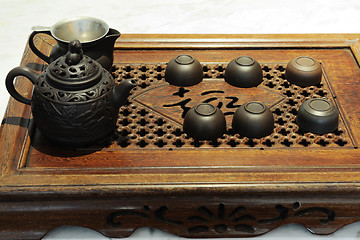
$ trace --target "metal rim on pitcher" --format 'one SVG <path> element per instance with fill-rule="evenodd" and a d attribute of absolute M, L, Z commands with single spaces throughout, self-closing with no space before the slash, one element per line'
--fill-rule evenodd
<path fill-rule="evenodd" d="M 81 43 L 85 43 L 92 42 L 96 41 L 104 37 L 109 31 L 109 25 L 105 22 L 102 20 L 92 17 L 82 16 L 78 16 L 80 17 L 73 17 L 61 20 L 53 25 L 50 30 L 51 33 L 53 37 L 57 40 L 61 42 L 68 43 L 73 40 L 76 40 L 74 39 L 64 39 L 58 36 L 59 35 L 57 31 L 59 27 L 65 25 L 63 24 L 68 24 L 76 22 L 80 22 L 80 21 L 92 23 L 100 25 L 103 29 L 103 31 L 101 35 L 97 36 L 92 39 L 84 41 L 80 39 L 76 39 L 81 41 Z"/>

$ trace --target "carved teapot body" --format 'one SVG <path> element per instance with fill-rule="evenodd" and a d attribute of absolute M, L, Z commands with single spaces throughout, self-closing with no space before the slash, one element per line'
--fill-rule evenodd
<path fill-rule="evenodd" d="M 37 56 L 49 64 L 61 56 L 65 55 L 68 49 L 69 42 L 75 39 L 79 39 L 82 44 L 84 54 L 100 63 L 106 70 L 110 71 L 113 63 L 113 52 L 115 41 L 121 34 L 116 30 L 108 27 L 106 23 L 101 20 L 90 17 L 75 17 L 73 18 L 65 19 L 57 23 L 50 28 L 40 27 L 35 27 L 29 38 L 29 47 Z M 47 34 L 54 38 L 58 42 L 54 46 L 49 56 L 46 55 L 37 48 L 34 43 L 34 36 L 40 33 Z"/>
<path fill-rule="evenodd" d="M 109 72 L 102 68 L 100 64 L 88 57 L 83 55 L 79 41 L 72 41 L 69 45 L 69 52 L 64 56 L 59 58 L 50 64 L 49 66 L 43 73 L 39 74 L 27 67 L 17 67 L 10 71 L 6 79 L 6 86 L 10 94 L 17 100 L 23 103 L 31 105 L 34 120 L 36 125 L 44 136 L 57 142 L 68 145 L 85 145 L 93 143 L 109 134 L 114 130 L 118 114 L 119 107 L 126 102 L 131 89 L 136 86 L 135 81 L 128 79 L 124 80 L 119 84 L 115 84 L 114 80 Z M 27 77 L 34 85 L 33 93 L 31 100 L 20 95 L 14 88 L 13 79 L 19 75 Z"/>

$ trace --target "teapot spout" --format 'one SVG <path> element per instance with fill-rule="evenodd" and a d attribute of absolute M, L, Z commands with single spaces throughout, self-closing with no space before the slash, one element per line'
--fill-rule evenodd
<path fill-rule="evenodd" d="M 121 83 L 115 86 L 113 90 L 113 98 L 114 106 L 117 108 L 119 108 L 126 103 L 131 90 L 135 87 L 137 86 L 136 81 L 133 79 L 126 79 L 122 81 L 121 82 Z"/>

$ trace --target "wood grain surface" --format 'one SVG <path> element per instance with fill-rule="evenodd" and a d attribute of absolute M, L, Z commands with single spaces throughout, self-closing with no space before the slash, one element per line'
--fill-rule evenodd
<path fill-rule="evenodd" d="M 39 239 L 50 230 L 61 225 L 78 225 L 91 228 L 111 237 L 126 237 L 139 227 L 152 226 L 184 237 L 211 237 L 256 236 L 288 223 L 300 223 L 316 234 L 330 234 L 345 225 L 359 220 L 360 212 L 360 155 L 358 147 L 360 135 L 360 108 L 358 95 L 360 88 L 359 49 L 358 34 L 288 35 L 130 35 L 121 35 L 115 46 L 113 75 L 118 82 L 125 78 L 135 78 L 139 85 L 129 98 L 129 103 L 120 109 L 117 134 L 94 145 L 80 148 L 59 146 L 42 137 L 32 119 L 31 107 L 20 103 L 11 98 L 0 129 L 0 230 L 0 239 Z M 190 139 L 181 131 L 184 108 L 210 99 L 227 111 L 228 134 L 217 142 L 197 142 Z M 341 114 L 338 132 L 322 135 L 299 133 L 293 121 L 299 105 L 307 98 L 307 94 L 327 98 L 335 103 Z M 276 120 L 276 129 L 272 135 L 261 139 L 248 139 L 231 133 L 231 117 L 236 107 L 251 100 L 261 100 L 271 108 Z M 206 78 L 200 85 L 182 89 L 168 84 L 163 80 L 166 63 L 179 54 L 189 54 L 202 62 Z M 222 75 L 229 60 L 248 54 L 263 66 L 264 82 L 256 89 L 238 89 L 225 83 Z M 322 86 L 302 89 L 287 85 L 283 73 L 287 63 L 296 56 L 310 56 L 321 62 L 323 70 Z M 26 47 L 21 65 L 41 71 L 47 66 Z M 32 83 L 22 77 L 16 79 L 17 90 L 25 96 L 31 97 Z M 55 41 L 48 36 L 38 36 L 35 43 L 43 51 L 49 53 Z M 211 95 L 212 100 L 202 93 L 207 90 L 217 91 L 218 95 Z M 177 103 L 190 98 L 183 106 Z"/>

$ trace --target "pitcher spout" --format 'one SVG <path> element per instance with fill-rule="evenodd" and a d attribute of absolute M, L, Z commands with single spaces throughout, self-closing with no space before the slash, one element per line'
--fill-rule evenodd
<path fill-rule="evenodd" d="M 135 87 L 137 86 L 136 81 L 133 79 L 126 79 L 122 81 L 121 82 L 121 83 L 115 86 L 113 90 L 113 98 L 114 106 L 117 108 L 119 108 L 126 103 L 131 90 Z"/>
<path fill-rule="evenodd" d="M 97 41 L 95 45 L 93 45 L 89 46 L 89 52 L 86 54 L 89 56 L 100 63 L 104 68 L 110 72 L 111 72 L 114 59 L 113 53 L 114 47 L 116 40 L 121 34 L 117 30 L 113 29 L 110 28 L 106 36 L 103 38 Z"/>
<path fill-rule="evenodd" d="M 113 52 L 116 40 L 121 36 L 120 32 L 114 29 L 110 28 L 108 32 L 104 38 L 101 42 L 101 46 L 104 50 L 104 51 L 108 52 L 112 54 Z"/>
<path fill-rule="evenodd" d="M 118 31 L 114 29 L 110 28 L 108 32 L 105 37 L 107 39 L 111 39 L 115 44 L 116 39 L 120 37 L 121 33 Z"/>

